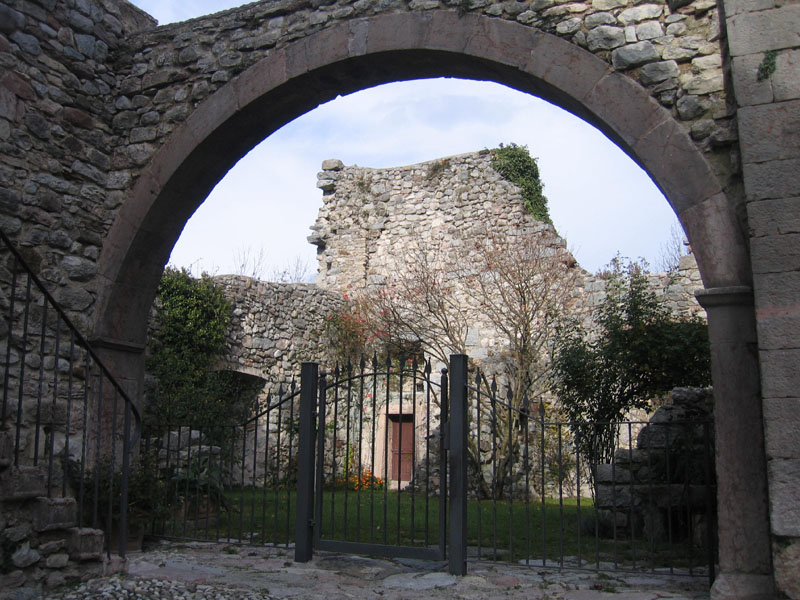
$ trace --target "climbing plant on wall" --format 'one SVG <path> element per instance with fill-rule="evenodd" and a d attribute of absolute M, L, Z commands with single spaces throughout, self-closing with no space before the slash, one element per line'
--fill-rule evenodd
<path fill-rule="evenodd" d="M 543 193 L 543 184 L 540 178 L 537 159 L 530 156 L 527 146 L 522 146 L 512 143 L 508 145 L 502 145 L 492 152 L 492 167 L 506 179 L 520 188 L 526 209 L 537 220 L 547 223 L 552 224 L 546 198 Z"/>
<path fill-rule="evenodd" d="M 157 430 L 184 425 L 211 423 L 221 425 L 238 423 L 252 406 L 259 391 L 253 385 L 243 386 L 228 372 L 214 370 L 224 348 L 231 320 L 232 307 L 225 298 L 223 292 L 207 274 L 195 279 L 186 270 L 167 267 L 159 284 L 153 323 L 148 340 L 146 369 L 157 378 L 156 398 L 146 407 L 146 417 L 149 425 Z"/>

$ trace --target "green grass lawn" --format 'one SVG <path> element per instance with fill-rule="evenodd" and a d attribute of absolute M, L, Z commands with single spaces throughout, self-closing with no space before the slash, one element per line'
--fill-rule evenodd
<path fill-rule="evenodd" d="M 641 537 L 635 539 L 619 534 L 617 540 L 595 536 L 593 506 L 590 498 L 549 499 L 531 499 L 527 504 L 524 500 L 500 501 L 469 499 L 467 509 L 467 541 L 470 556 L 489 560 L 540 561 L 546 557 L 548 563 L 559 564 L 564 557 L 573 567 L 578 556 L 583 563 L 614 562 L 628 566 L 669 567 L 704 566 L 706 557 L 704 550 L 692 547 L 685 541 L 663 541 L 652 545 Z M 317 518 L 323 539 L 381 544 L 428 547 L 439 544 L 439 497 L 380 489 L 355 490 L 334 489 L 326 489 L 323 494 L 321 518 Z M 162 532 L 167 536 L 281 545 L 292 543 L 294 539 L 296 498 L 294 490 L 248 489 L 226 493 L 227 509 L 219 511 L 214 519 L 196 519 L 191 509 L 186 510 L 186 519 L 174 519 L 164 524 Z"/>

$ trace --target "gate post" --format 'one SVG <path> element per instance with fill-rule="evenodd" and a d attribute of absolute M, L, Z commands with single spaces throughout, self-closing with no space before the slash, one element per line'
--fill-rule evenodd
<path fill-rule="evenodd" d="M 314 442 L 315 434 L 314 411 L 317 397 L 318 377 L 318 363 L 304 362 L 301 368 L 301 380 L 299 422 L 297 502 L 295 538 L 295 562 L 307 562 L 311 560 L 313 551 L 314 501 Z"/>
<path fill-rule="evenodd" d="M 449 486 L 450 516 L 450 526 L 448 562 L 448 570 L 451 575 L 466 575 L 467 482 L 467 356 L 462 354 L 450 356 L 449 399 L 450 403 L 449 436 L 450 480 Z"/>

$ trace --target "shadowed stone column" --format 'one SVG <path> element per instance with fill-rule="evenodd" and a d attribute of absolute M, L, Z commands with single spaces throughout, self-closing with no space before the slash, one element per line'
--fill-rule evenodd
<path fill-rule="evenodd" d="M 773 598 L 773 590 L 767 493 L 767 481 L 753 296 L 750 287 L 737 286 L 706 289 L 697 292 L 697 299 L 707 312 L 711 345 L 715 408 L 719 565 L 720 571 L 711 590 L 712 600 L 765 600 Z"/>
<path fill-rule="evenodd" d="M 98 338 L 91 342 L 94 351 L 141 415 L 144 408 L 143 398 L 145 355 L 143 346 L 130 343 L 124 343 Z M 106 382 L 102 395 L 102 428 L 101 445 L 106 452 L 110 449 L 112 441 L 117 445 L 117 460 L 122 461 L 125 405 L 121 395 L 116 395 L 110 383 Z M 135 456 L 138 452 L 138 437 L 136 437 L 136 426 L 131 413 L 130 428 L 133 435 L 131 450 Z M 117 404 L 117 420 L 113 419 L 115 399 Z M 95 424 L 90 426 L 90 435 L 93 435 Z M 92 419 L 96 416 L 92 412 Z"/>

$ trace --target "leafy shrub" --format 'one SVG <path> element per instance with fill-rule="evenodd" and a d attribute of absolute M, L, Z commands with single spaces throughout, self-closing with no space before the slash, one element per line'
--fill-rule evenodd
<path fill-rule="evenodd" d="M 576 430 L 576 444 L 591 465 L 610 461 L 616 443 L 613 428 L 606 424 L 622 420 L 627 412 L 635 408 L 647 408 L 651 398 L 662 395 L 679 386 L 703 387 L 710 384 L 710 349 L 706 322 L 698 318 L 679 318 L 672 314 L 664 299 L 649 288 L 644 267 L 638 263 L 630 263 L 625 267 L 619 261 L 604 275 L 608 278 L 607 295 L 595 318 L 596 330 L 588 331 L 575 319 L 560 329 L 554 355 L 553 367 L 556 391 L 564 411 Z"/>

